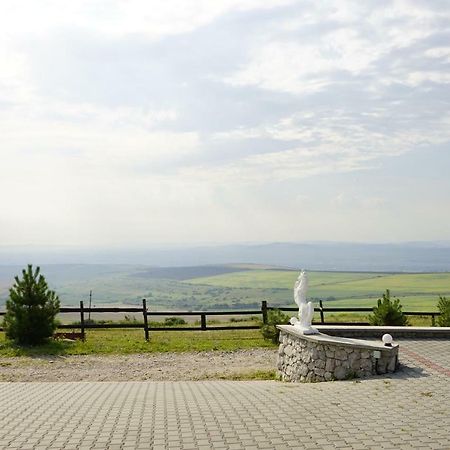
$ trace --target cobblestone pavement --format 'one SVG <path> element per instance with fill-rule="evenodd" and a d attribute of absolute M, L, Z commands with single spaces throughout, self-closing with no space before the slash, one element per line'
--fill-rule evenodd
<path fill-rule="evenodd" d="M 9 449 L 192 449 L 401 449 L 450 449 L 450 340 L 401 341 L 400 359 L 403 369 L 388 377 L 375 377 L 371 379 L 309 384 L 292 384 L 269 381 L 236 382 L 230 381 L 29 383 L 0 383 L 0 448 Z"/>

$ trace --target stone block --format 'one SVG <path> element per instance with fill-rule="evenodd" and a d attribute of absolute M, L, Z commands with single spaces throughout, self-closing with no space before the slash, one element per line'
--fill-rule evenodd
<path fill-rule="evenodd" d="M 368 371 L 372 371 L 372 368 L 373 364 L 371 359 L 363 359 L 360 361 L 360 365 L 361 369 Z"/>
<path fill-rule="evenodd" d="M 293 355 L 294 351 L 293 347 L 291 346 L 293 345 L 289 345 L 285 346 L 284 350 L 284 354 L 289 357 Z"/>
<path fill-rule="evenodd" d="M 347 359 L 347 352 L 345 350 L 339 349 L 340 350 L 336 350 L 335 355 L 335 359 L 343 361 Z"/>
<path fill-rule="evenodd" d="M 321 368 L 317 368 L 317 366 L 314 370 L 314 372 L 316 375 L 323 376 L 325 372 L 325 370 Z"/>
<path fill-rule="evenodd" d="M 344 367 L 340 366 L 334 370 L 334 377 L 338 380 L 342 380 L 346 378 L 347 376 L 347 371 Z"/>
<path fill-rule="evenodd" d="M 348 369 L 351 367 L 350 360 L 348 359 L 341 361 L 341 364 L 340 365 L 345 368 Z"/>
<path fill-rule="evenodd" d="M 359 359 L 353 359 L 355 360 L 351 361 L 351 367 L 354 371 L 358 371 L 360 368 L 361 364 L 361 360 Z"/>
<path fill-rule="evenodd" d="M 325 363 L 326 364 L 324 359 L 319 359 L 318 361 L 317 359 L 315 366 L 318 368 L 323 369 L 325 367 Z"/>
<path fill-rule="evenodd" d="M 333 372 L 335 368 L 335 360 L 330 358 L 326 360 L 325 366 L 325 370 L 328 372 Z"/>

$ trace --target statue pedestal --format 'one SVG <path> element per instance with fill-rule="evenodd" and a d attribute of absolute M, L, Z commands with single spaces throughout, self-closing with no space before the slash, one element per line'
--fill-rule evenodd
<path fill-rule="evenodd" d="M 310 382 L 340 380 L 363 377 L 393 372 L 398 368 L 398 344 L 388 348 L 382 344 L 362 340 L 331 336 L 320 333 L 308 334 L 299 330 L 296 326 L 284 325 L 276 326 L 280 331 L 280 343 L 278 355 L 278 371 L 283 381 L 300 382 Z"/>
<path fill-rule="evenodd" d="M 308 335 L 318 334 L 319 332 L 317 329 L 312 327 L 310 323 L 306 324 L 306 325 L 300 320 L 293 316 L 290 320 L 291 325 L 295 328 L 295 330 L 301 333 L 301 334 Z"/>
<path fill-rule="evenodd" d="M 303 335 L 310 335 L 319 334 L 319 331 L 311 326 L 307 327 L 300 325 L 297 324 L 292 327 L 297 331 Z"/>

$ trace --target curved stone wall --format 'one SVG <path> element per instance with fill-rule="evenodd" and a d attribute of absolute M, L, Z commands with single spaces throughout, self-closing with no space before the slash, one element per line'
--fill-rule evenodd
<path fill-rule="evenodd" d="M 398 368 L 398 346 L 386 347 L 381 344 L 361 340 L 330 336 L 319 333 L 314 335 L 303 335 L 292 326 L 284 325 L 276 327 L 280 329 L 280 343 L 278 355 L 278 371 L 283 381 L 300 382 L 310 382 L 340 380 L 393 372 Z"/>

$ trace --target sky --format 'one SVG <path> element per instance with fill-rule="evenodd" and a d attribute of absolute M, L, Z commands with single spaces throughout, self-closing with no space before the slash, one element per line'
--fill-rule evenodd
<path fill-rule="evenodd" d="M 329 241 L 384 242 L 450 240 L 450 4 L 445 0 L 352 1 L 236 0 L 97 0 L 59 1 L 3 0 L 0 4 L 0 245 L 134 246 L 207 243 Z"/>

